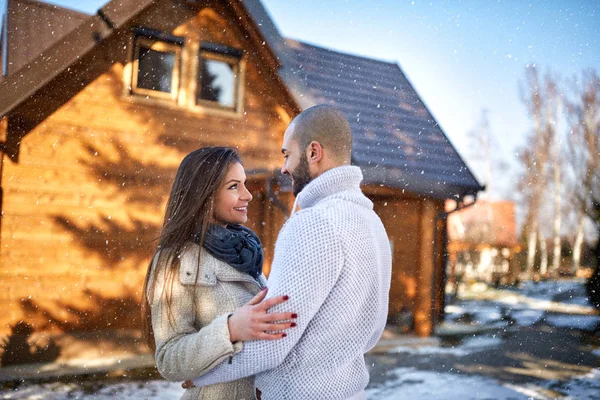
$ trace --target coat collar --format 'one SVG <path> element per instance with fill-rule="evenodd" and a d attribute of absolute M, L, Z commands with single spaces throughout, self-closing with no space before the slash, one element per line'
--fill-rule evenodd
<path fill-rule="evenodd" d="M 266 286 L 266 280 L 262 274 L 257 281 L 247 274 L 237 270 L 226 263 L 215 258 L 195 243 L 189 243 L 186 247 L 181 258 L 180 267 L 180 279 L 183 284 L 192 284 L 197 281 L 199 285 L 212 286 L 216 285 L 217 280 L 226 281 L 239 281 L 253 283 L 257 284 L 261 288 Z M 199 264 L 199 256 L 201 261 Z"/>

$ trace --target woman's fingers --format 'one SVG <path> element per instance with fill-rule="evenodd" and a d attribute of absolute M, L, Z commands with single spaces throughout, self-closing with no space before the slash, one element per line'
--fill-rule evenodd
<path fill-rule="evenodd" d="M 258 337 L 258 339 L 263 340 L 278 340 L 282 339 L 287 336 L 287 334 L 278 332 L 276 333 L 272 333 L 262 332 Z"/>
<path fill-rule="evenodd" d="M 289 296 L 285 295 L 280 295 L 282 296 L 276 296 L 263 301 L 258 305 L 263 309 L 266 310 L 276 305 L 283 303 L 289 299 Z"/>
<path fill-rule="evenodd" d="M 278 331 L 283 331 L 292 328 L 296 326 L 296 322 L 287 322 L 283 323 L 270 323 L 262 324 L 259 328 L 263 331 L 269 332 L 273 332 L 282 333 Z"/>
<path fill-rule="evenodd" d="M 260 316 L 261 323 L 262 322 L 269 322 L 282 321 L 293 320 L 297 318 L 299 316 L 295 313 L 264 313 L 266 314 Z"/>
<path fill-rule="evenodd" d="M 265 297 L 268 291 L 268 289 L 269 288 L 265 287 L 254 296 L 247 304 L 250 305 L 256 305 L 260 303 Z"/>

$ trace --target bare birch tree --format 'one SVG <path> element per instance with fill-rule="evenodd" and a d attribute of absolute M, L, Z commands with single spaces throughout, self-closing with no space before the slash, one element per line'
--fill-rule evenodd
<path fill-rule="evenodd" d="M 560 140 L 557 127 L 562 108 L 562 99 L 557 86 L 558 78 L 548 75 L 546 77 L 546 94 L 547 98 L 546 103 L 546 112 L 548 120 L 548 134 L 552 142 L 551 161 L 551 172 L 553 184 L 553 248 L 553 260 L 550 274 L 555 277 L 558 275 L 561 258 L 561 227 L 562 217 L 561 200 L 562 192 L 561 176 L 562 162 L 559 148 L 560 146 Z"/>
<path fill-rule="evenodd" d="M 548 73 L 542 82 L 536 66 L 528 66 L 526 70 L 526 79 L 524 84 L 520 86 L 522 99 L 533 124 L 533 128 L 526 145 L 518 155 L 524 169 L 519 186 L 526 210 L 526 215 L 523 227 L 523 235 L 527 242 L 527 260 L 526 271 L 527 279 L 532 278 L 536 251 L 536 244 L 540 238 L 540 212 L 544 199 L 545 191 L 548 181 L 547 175 L 553 141 L 556 129 L 557 92 L 555 79 Z M 542 249 L 546 250 L 545 241 Z M 548 261 L 545 253 L 544 260 Z"/>
<path fill-rule="evenodd" d="M 567 158 L 571 179 L 574 183 L 571 195 L 575 205 L 575 211 L 578 218 L 577 231 L 574 245 L 572 270 L 578 270 L 580 261 L 581 249 L 584 238 L 584 225 L 586 218 L 595 223 L 600 235 L 600 77 L 595 70 L 583 71 L 581 79 L 572 84 L 573 99 L 567 103 L 567 108 L 570 126 L 570 132 L 567 142 Z"/>

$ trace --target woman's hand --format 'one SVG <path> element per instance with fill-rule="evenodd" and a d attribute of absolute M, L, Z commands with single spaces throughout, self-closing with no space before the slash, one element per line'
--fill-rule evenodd
<path fill-rule="evenodd" d="M 297 314 L 293 313 L 274 313 L 270 314 L 267 312 L 269 308 L 282 303 L 288 300 L 288 296 L 279 296 L 263 301 L 267 293 L 268 289 L 266 287 L 242 307 L 234 312 L 228 319 L 228 326 L 230 334 L 230 340 L 233 342 L 240 341 L 259 340 L 279 340 L 287 335 L 282 331 L 296 326 L 295 322 L 274 323 L 278 321 L 293 320 L 297 318 Z M 195 387 L 191 380 L 187 380 L 182 383 L 182 388 L 187 389 Z"/>
<path fill-rule="evenodd" d="M 274 322 L 277 321 L 287 321 L 297 319 L 297 314 L 293 313 L 268 313 L 268 309 L 274 306 L 282 303 L 288 300 L 288 296 L 279 296 L 264 300 L 268 290 L 264 287 L 256 296 L 230 316 L 228 320 L 228 324 L 230 335 L 230 340 L 233 342 L 239 341 L 260 340 L 279 340 L 287 335 L 282 331 L 296 326 L 296 322 Z"/>

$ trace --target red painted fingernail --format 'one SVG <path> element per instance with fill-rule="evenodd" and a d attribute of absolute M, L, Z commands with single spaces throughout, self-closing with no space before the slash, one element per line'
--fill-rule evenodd
<path fill-rule="evenodd" d="M 292 313 L 292 318 L 297 318 L 298 316 L 295 312 L 293 315 Z"/>
<path fill-rule="evenodd" d="M 263 287 L 265 288 L 261 289 L 261 291 L 265 291 L 269 288 L 267 287 Z"/>
<path fill-rule="evenodd" d="M 283 298 L 283 300 L 288 300 L 289 298 L 289 296 L 288 295 L 284 295 Z"/>
<path fill-rule="evenodd" d="M 291 327 L 293 327 L 297 326 L 297 324 L 292 322 L 291 325 Z"/>
<path fill-rule="evenodd" d="M 283 332 L 282 337 L 286 337 L 287 335 L 288 334 L 284 333 Z"/>

